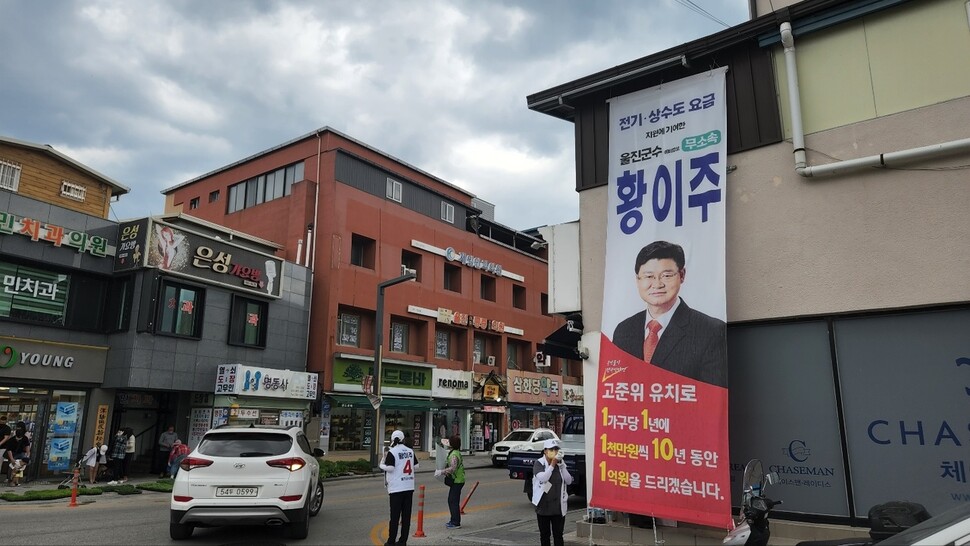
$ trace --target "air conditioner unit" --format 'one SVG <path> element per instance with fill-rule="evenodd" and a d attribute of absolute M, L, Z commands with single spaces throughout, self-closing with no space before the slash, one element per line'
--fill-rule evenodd
<path fill-rule="evenodd" d="M 494 356 L 489 356 L 488 355 L 487 360 L 488 365 L 493 366 L 495 366 L 496 362 L 496 357 Z"/>

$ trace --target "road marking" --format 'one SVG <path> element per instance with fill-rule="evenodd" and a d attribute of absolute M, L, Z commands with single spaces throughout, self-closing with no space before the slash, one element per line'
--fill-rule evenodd
<path fill-rule="evenodd" d="M 388 538 L 389 530 L 388 522 L 386 521 L 374 525 L 370 532 L 370 537 L 371 543 L 375 546 L 381 546 L 385 544 Z M 501 502 L 488 505 L 484 505 L 466 509 L 466 513 L 497 509 L 507 507 L 515 503 L 509 502 Z M 450 511 L 442 511 L 429 514 L 425 513 L 424 520 L 450 517 Z M 412 516 L 412 524 L 413 524 L 417 514 Z"/>

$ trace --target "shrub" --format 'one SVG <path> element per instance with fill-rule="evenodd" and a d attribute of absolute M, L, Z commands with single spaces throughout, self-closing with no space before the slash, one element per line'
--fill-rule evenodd
<path fill-rule="evenodd" d="M 371 473 L 371 466 L 368 460 L 362 458 L 354 461 L 333 461 L 325 460 L 320 462 L 320 475 L 321 479 L 330 478 L 340 476 L 359 474 L 367 474 Z"/>
<path fill-rule="evenodd" d="M 5 493 L 0 495 L 0 499 L 11 502 L 47 500 L 53 500 L 71 497 L 71 490 L 51 489 L 49 490 L 36 490 L 26 491 L 22 494 L 12 493 Z M 102 488 L 78 488 L 78 496 L 91 495 L 102 495 Z"/>

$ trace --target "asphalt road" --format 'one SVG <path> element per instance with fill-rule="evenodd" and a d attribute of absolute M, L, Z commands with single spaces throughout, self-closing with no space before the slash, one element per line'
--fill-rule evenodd
<path fill-rule="evenodd" d="M 81 506 L 70 508 L 67 500 L 27 503 L 1 503 L 0 514 L 3 530 L 0 544 L 36 545 L 63 544 L 81 545 L 130 544 L 174 544 L 169 537 L 169 494 L 146 492 L 140 495 L 123 496 L 108 494 L 97 497 L 80 497 Z M 463 491 L 463 499 L 468 496 L 476 480 L 480 483 L 466 506 L 461 529 L 448 530 L 444 526 L 449 518 L 447 506 L 447 488 L 430 473 L 418 473 L 417 485 L 425 485 L 424 538 L 413 537 L 407 542 L 418 546 L 444 544 L 538 544 L 534 512 L 522 490 L 522 482 L 508 479 L 506 469 L 477 468 L 468 470 L 468 482 Z M 324 507 L 319 515 L 311 520 L 308 540 L 291 543 L 317 544 L 382 545 L 387 538 L 388 500 L 381 476 L 325 482 Z M 257 545 L 286 544 L 277 529 L 258 527 L 197 528 L 191 538 L 178 544 Z M 411 536 L 417 529 L 419 494 L 415 492 Z M 570 511 L 584 509 L 584 500 L 571 497 Z"/>

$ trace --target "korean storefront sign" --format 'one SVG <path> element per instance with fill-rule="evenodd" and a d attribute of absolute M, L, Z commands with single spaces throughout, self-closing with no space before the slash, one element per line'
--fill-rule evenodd
<path fill-rule="evenodd" d="M 433 368 L 413 366 L 383 361 L 382 366 L 381 391 L 382 395 L 388 394 L 405 395 L 428 398 L 432 393 Z M 335 358 L 333 368 L 334 391 L 341 392 L 362 393 L 362 382 L 365 375 L 373 375 L 373 362 L 368 360 L 362 360 L 342 358 Z"/>
<path fill-rule="evenodd" d="M 19 216 L 6 211 L 0 211 L 0 235 L 18 235 L 26 237 L 35 242 L 47 242 L 56 247 L 66 246 L 74 248 L 79 253 L 87 253 L 97 257 L 114 256 L 115 249 L 105 237 L 92 235 L 84 231 L 71 230 L 61 226 L 29 218 Z"/>
<path fill-rule="evenodd" d="M 484 317 L 471 315 L 443 308 L 438 308 L 437 322 L 445 324 L 450 324 L 462 326 L 471 326 L 480 329 L 489 330 L 503 334 L 506 330 L 505 322 L 489 319 Z"/>
<path fill-rule="evenodd" d="M 579 385 L 563 384 L 563 404 L 571 406 L 583 406 L 584 404 L 583 386 Z"/>
<path fill-rule="evenodd" d="M 198 445 L 205 433 L 209 430 L 212 417 L 212 408 L 192 408 L 190 416 L 189 433 L 188 444 L 190 449 L 194 449 Z"/>
<path fill-rule="evenodd" d="M 444 369 L 434 368 L 432 376 L 433 385 L 432 390 L 432 395 L 436 398 L 442 398 L 466 400 L 471 400 L 472 396 L 472 372 Z"/>
<path fill-rule="evenodd" d="M 609 161 L 605 284 L 595 419 L 591 506 L 724 528 L 731 526 L 729 465 L 725 271 L 726 127 L 725 67 L 610 100 Z"/>
<path fill-rule="evenodd" d="M 108 405 L 99 405 L 97 410 L 94 437 L 94 444 L 100 446 L 105 444 L 105 440 L 109 407 Z"/>
<path fill-rule="evenodd" d="M 483 270 L 498 276 L 502 276 L 503 269 L 501 264 L 497 264 L 470 254 L 457 251 L 452 247 L 445 248 L 445 258 L 450 261 L 455 261 L 472 268 Z"/>
<path fill-rule="evenodd" d="M 138 267 L 156 267 L 162 270 L 239 290 L 276 298 L 280 298 L 284 263 L 282 259 L 238 246 L 228 242 L 202 235 L 153 219 L 140 219 L 119 225 L 119 246 L 123 249 L 115 261 L 115 271 L 126 270 Z"/>
<path fill-rule="evenodd" d="M 315 373 L 252 367 L 238 364 L 226 364 L 217 366 L 217 374 L 214 394 L 247 396 L 297 399 L 308 400 L 316 400 L 318 391 L 317 374 Z"/>
<path fill-rule="evenodd" d="M 100 347 L 59 343 L 55 344 L 20 338 L 0 336 L 0 379 L 32 379 L 74 382 L 99 383 L 103 382 L 108 347 Z"/>
<path fill-rule="evenodd" d="M 508 370 L 508 394 L 509 402 L 536 404 L 548 404 L 561 405 L 563 400 L 561 377 L 553 375 L 515 370 Z"/>

